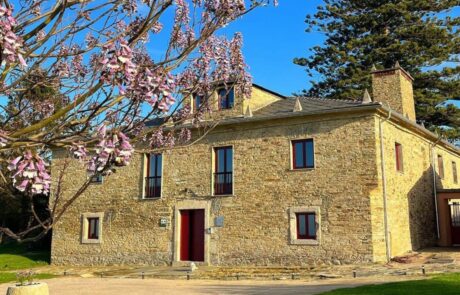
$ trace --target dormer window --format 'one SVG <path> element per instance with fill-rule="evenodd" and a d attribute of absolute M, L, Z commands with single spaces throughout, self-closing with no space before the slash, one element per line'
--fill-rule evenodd
<path fill-rule="evenodd" d="M 232 87 L 230 88 L 224 88 L 218 89 L 219 108 L 220 110 L 229 109 L 233 108 L 234 104 L 234 88 Z"/>
<path fill-rule="evenodd" d="M 204 101 L 204 99 L 202 95 L 197 94 L 193 94 L 193 107 L 194 111 L 200 110 L 199 109 Z"/>

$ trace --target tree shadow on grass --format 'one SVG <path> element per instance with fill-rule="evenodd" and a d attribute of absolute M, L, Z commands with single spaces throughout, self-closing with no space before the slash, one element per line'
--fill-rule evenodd
<path fill-rule="evenodd" d="M 26 245 L 18 244 L 14 243 L 10 243 L 5 245 L 0 245 L 0 271 L 5 271 L 21 269 L 26 269 L 41 266 L 48 265 L 50 262 L 50 251 L 48 250 L 30 248 L 30 246 Z"/>

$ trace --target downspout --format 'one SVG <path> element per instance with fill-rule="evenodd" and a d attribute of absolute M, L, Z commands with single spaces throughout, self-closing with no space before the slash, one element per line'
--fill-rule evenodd
<path fill-rule="evenodd" d="M 392 110 L 388 104 L 389 113 L 388 116 L 385 120 L 379 120 L 379 127 L 380 145 L 381 161 L 382 183 L 383 200 L 384 214 L 384 224 L 385 238 L 386 254 L 387 261 L 388 263 L 391 259 L 390 235 L 388 220 L 387 203 L 387 189 L 386 185 L 385 162 L 384 146 L 383 139 L 383 129 L 382 127 L 384 122 L 390 120 L 392 114 Z"/>
<path fill-rule="evenodd" d="M 436 223 L 437 231 L 437 238 L 439 241 L 440 237 L 439 214 L 438 211 L 437 190 L 436 174 L 435 163 L 435 157 L 434 148 L 441 140 L 441 135 L 439 135 L 437 141 L 432 144 L 430 149 L 431 155 L 431 159 L 432 163 L 431 164 L 432 168 L 433 180 L 433 191 L 435 206 Z"/>

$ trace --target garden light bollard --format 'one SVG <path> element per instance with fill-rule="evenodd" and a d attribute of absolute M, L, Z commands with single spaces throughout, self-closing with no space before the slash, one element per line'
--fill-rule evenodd
<path fill-rule="evenodd" d="M 422 274 L 425 275 L 426 275 L 426 272 L 425 267 L 426 266 L 422 265 Z"/>
<path fill-rule="evenodd" d="M 146 278 L 145 277 L 145 273 L 143 271 L 141 274 L 142 279 Z"/>
<path fill-rule="evenodd" d="M 357 273 L 356 270 L 353 270 L 353 278 L 356 278 L 357 277 Z"/>
<path fill-rule="evenodd" d="M 187 272 L 187 280 L 190 280 L 190 272 Z"/>

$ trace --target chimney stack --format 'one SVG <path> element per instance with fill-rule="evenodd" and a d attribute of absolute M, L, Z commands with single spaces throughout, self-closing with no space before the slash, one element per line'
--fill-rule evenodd
<path fill-rule="evenodd" d="M 376 102 L 382 102 L 388 104 L 391 109 L 401 114 L 410 120 L 416 121 L 414 96 L 413 95 L 413 79 L 410 74 L 403 69 L 399 64 L 397 61 L 393 68 L 380 70 L 372 69 L 372 78 L 373 100 Z"/>

